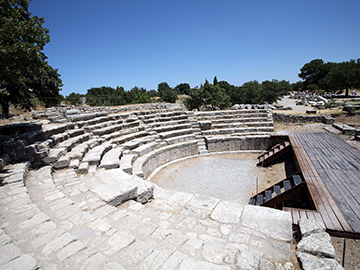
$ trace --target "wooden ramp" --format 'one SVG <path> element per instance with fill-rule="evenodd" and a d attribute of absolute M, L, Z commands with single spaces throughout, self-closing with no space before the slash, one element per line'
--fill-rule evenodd
<path fill-rule="evenodd" d="M 301 171 L 306 182 L 315 207 L 316 211 L 290 208 L 284 208 L 284 210 L 291 212 L 294 224 L 297 224 L 297 220 L 302 217 L 323 221 L 329 233 L 336 235 L 347 236 L 356 238 L 360 238 L 360 150 L 343 141 L 340 137 L 332 133 L 300 133 L 289 135 L 290 141 L 299 170 Z"/>

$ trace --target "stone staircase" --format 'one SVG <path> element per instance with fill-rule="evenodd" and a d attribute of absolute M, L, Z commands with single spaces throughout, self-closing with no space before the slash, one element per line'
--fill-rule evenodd
<path fill-rule="evenodd" d="M 275 131 L 274 130 L 271 110 L 259 109 L 247 109 L 243 110 L 223 111 L 200 112 L 196 112 L 195 116 L 200 125 L 202 136 L 215 136 L 219 135 L 221 136 L 225 135 L 234 136 L 263 135 L 269 134 Z"/>

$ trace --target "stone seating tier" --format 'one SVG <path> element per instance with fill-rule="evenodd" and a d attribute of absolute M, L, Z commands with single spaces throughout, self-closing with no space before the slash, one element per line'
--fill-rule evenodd
<path fill-rule="evenodd" d="M 100 123 L 97 123 L 93 125 L 85 125 L 84 128 L 87 132 L 92 132 L 92 131 L 100 129 L 111 126 L 121 124 L 125 121 L 122 119 L 112 120 L 112 119 L 108 121 L 104 121 Z M 106 117 L 109 118 L 111 117 Z"/>
<path fill-rule="evenodd" d="M 109 143 L 105 143 L 95 147 L 88 152 L 84 157 L 82 160 L 83 163 L 87 163 L 90 165 L 99 165 L 103 155 L 108 151 L 116 146 L 114 145 Z"/>
<path fill-rule="evenodd" d="M 121 145 L 123 146 L 125 150 L 131 150 L 136 148 L 144 144 L 155 141 L 156 137 L 157 136 L 144 136 L 146 137 L 137 138 L 130 141 L 128 141 Z"/>
<path fill-rule="evenodd" d="M 124 149 L 121 147 L 117 147 L 110 150 L 106 153 L 104 155 L 102 159 L 101 160 L 100 166 L 101 168 L 110 169 L 118 168 L 120 164 L 120 159 L 122 155 Z"/>
<path fill-rule="evenodd" d="M 256 133 L 262 132 L 271 133 L 274 131 L 274 127 L 246 127 L 242 128 L 236 128 L 218 129 L 214 129 L 201 131 L 203 136 L 216 135 L 222 135 L 240 134 L 248 134 L 250 135 Z"/>
<path fill-rule="evenodd" d="M 165 146 L 158 149 L 150 152 L 144 155 L 136 160 L 133 165 L 133 174 L 145 179 L 158 167 L 173 160 L 179 159 L 188 156 L 198 155 L 198 150 L 197 141 L 189 141 L 186 142 Z"/>
<path fill-rule="evenodd" d="M 221 123 L 215 124 L 213 123 L 211 127 L 213 129 L 227 129 L 236 128 L 240 128 L 245 127 L 243 128 L 250 127 L 272 127 L 274 126 L 272 121 L 256 122 L 244 122 L 246 123 L 240 122 L 230 122 L 230 121 L 227 123 Z"/>
<path fill-rule="evenodd" d="M 96 117 L 96 118 L 84 121 L 77 122 L 76 124 L 80 127 L 93 126 L 104 122 L 113 121 L 121 119 L 123 119 L 123 120 L 128 118 L 133 114 L 127 113 L 123 113 L 119 114 L 114 114 L 100 117 Z"/>
<path fill-rule="evenodd" d="M 116 138 L 111 140 L 111 142 L 116 144 L 121 145 L 132 140 L 150 135 L 150 133 L 151 132 L 142 130 L 143 131 L 133 132 L 129 131 L 125 133 L 123 132 L 119 133 L 120 136 Z"/>
<path fill-rule="evenodd" d="M 147 126 L 152 129 L 155 128 L 165 126 L 171 126 L 184 124 L 189 123 L 189 120 L 187 119 L 184 119 L 180 120 L 174 120 L 163 122 L 159 121 L 155 121 L 151 123 L 146 123 Z"/>
<path fill-rule="evenodd" d="M 135 148 L 130 151 L 129 150 L 129 154 L 135 154 L 140 157 L 158 148 L 161 145 L 157 142 L 153 141 L 145 144 L 143 144 Z"/>
<path fill-rule="evenodd" d="M 109 114 L 106 112 L 96 112 L 94 113 L 83 114 L 73 115 L 69 115 L 67 118 L 69 121 L 74 122 L 84 121 L 96 118 L 103 116 L 107 116 Z"/>
<path fill-rule="evenodd" d="M 209 120 L 207 120 L 212 122 L 212 124 L 219 124 L 233 122 L 239 122 L 243 123 L 252 122 L 268 122 L 269 120 L 269 118 L 267 117 L 249 117 L 245 118 L 245 117 L 238 118 L 234 117 L 235 118 L 217 118 Z"/>
<path fill-rule="evenodd" d="M 193 134 L 193 129 L 191 128 L 187 128 L 189 129 L 181 129 L 175 130 L 159 133 L 160 138 L 164 140 L 173 137 L 177 137 L 183 135 L 189 134 Z"/>
<path fill-rule="evenodd" d="M 160 127 L 156 127 L 152 129 L 158 133 L 161 133 L 171 131 L 185 129 L 187 129 L 191 128 L 191 124 L 189 123 L 184 123 L 186 124 L 169 125 L 162 126 Z"/>

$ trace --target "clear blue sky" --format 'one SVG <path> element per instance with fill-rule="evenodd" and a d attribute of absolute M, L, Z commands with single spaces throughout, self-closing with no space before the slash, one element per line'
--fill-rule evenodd
<path fill-rule="evenodd" d="M 32 14 L 45 18 L 45 26 L 50 30 L 51 40 L 46 46 L 44 51 L 51 66 L 58 68 L 64 85 L 61 93 L 66 96 L 73 92 L 85 94 L 88 88 L 104 86 L 123 86 L 127 91 L 136 86 L 148 89 L 157 89 L 158 84 L 165 81 L 172 87 L 184 82 L 188 83 L 193 87 L 202 84 L 206 78 L 212 82 L 214 76 L 231 84 L 239 86 L 246 82 L 254 80 L 262 81 L 275 79 L 295 82 L 299 80 L 297 75 L 304 64 L 314 59 L 322 59 L 326 62 L 339 62 L 360 58 L 360 0 L 354 0 L 310 0 L 246 0 L 160 0 L 31 0 L 29 9 Z"/>

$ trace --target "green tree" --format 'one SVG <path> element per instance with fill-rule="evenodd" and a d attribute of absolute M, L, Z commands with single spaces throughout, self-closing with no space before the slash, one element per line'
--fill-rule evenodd
<path fill-rule="evenodd" d="M 150 97 L 147 93 L 147 90 L 144 88 L 135 86 L 128 92 L 127 99 L 127 103 L 132 104 L 149 103 L 153 102 L 152 101 Z"/>
<path fill-rule="evenodd" d="M 337 62 L 335 66 L 334 64 L 331 69 L 328 73 L 324 80 L 328 86 L 332 90 L 344 90 L 345 88 L 346 94 L 347 97 L 349 93 L 349 89 L 356 88 L 360 88 L 360 59 L 338 63 Z"/>
<path fill-rule="evenodd" d="M 58 70 L 51 67 L 46 60 L 46 56 L 42 51 L 44 47 L 50 40 L 49 30 L 43 27 L 44 19 L 36 16 L 32 16 L 28 10 L 29 4 L 29 0 L 0 0 L 0 100 L 3 114 L 6 118 L 9 113 L 9 105 L 11 104 L 26 109 L 30 109 L 35 105 L 32 101 L 38 99 L 43 101 L 46 107 L 60 103 L 61 97 L 59 91 L 61 90 L 62 84 Z"/>
<path fill-rule="evenodd" d="M 66 95 L 65 102 L 66 104 L 73 105 L 78 105 L 82 102 L 80 102 L 80 97 L 81 97 L 83 96 L 78 93 L 72 92 L 72 93 L 67 96 Z"/>
<path fill-rule="evenodd" d="M 254 81 L 247 82 L 243 84 L 240 88 L 240 91 L 242 91 L 243 101 L 242 103 L 245 104 L 258 104 L 262 103 L 261 92 L 262 94 L 262 86 L 258 81 L 254 80 Z"/>
<path fill-rule="evenodd" d="M 184 100 L 184 104 L 188 110 L 199 110 L 204 103 L 203 97 L 202 88 L 195 87 L 195 88 L 190 89 L 190 91 L 188 97 Z"/>
<path fill-rule="evenodd" d="M 150 98 L 151 97 L 159 97 L 160 95 L 157 90 L 153 89 L 151 90 L 150 90 L 147 92 Z"/>
<path fill-rule="evenodd" d="M 175 92 L 173 90 L 166 82 L 163 82 L 158 84 L 158 92 L 160 93 L 160 97 L 163 101 L 167 102 L 174 103 L 176 102 L 177 96 Z"/>
<path fill-rule="evenodd" d="M 189 95 L 190 93 L 190 89 L 191 89 L 189 84 L 187 83 L 182 83 L 178 85 L 174 88 L 175 93 L 179 94 L 180 95 Z"/>
<path fill-rule="evenodd" d="M 211 84 L 205 79 L 205 84 L 198 88 L 191 89 L 189 97 L 184 101 L 185 106 L 190 110 L 196 109 L 200 109 L 202 107 L 213 110 L 220 109 L 225 109 L 229 107 L 231 103 L 230 102 L 230 97 L 226 94 L 225 89 L 221 88 L 219 84 L 215 85 Z"/>
<path fill-rule="evenodd" d="M 306 64 L 300 69 L 301 73 L 297 75 L 304 80 L 303 85 L 305 89 L 315 90 L 320 89 L 328 89 L 329 87 L 328 80 L 325 79 L 327 75 L 332 68 L 338 64 L 331 62 L 329 62 L 325 63 L 322 59 L 315 59 Z"/>

